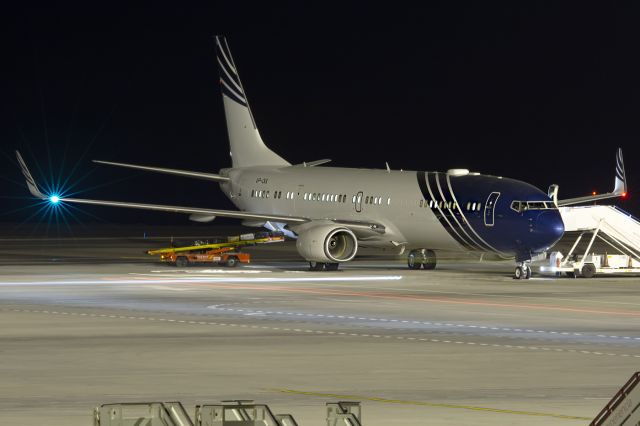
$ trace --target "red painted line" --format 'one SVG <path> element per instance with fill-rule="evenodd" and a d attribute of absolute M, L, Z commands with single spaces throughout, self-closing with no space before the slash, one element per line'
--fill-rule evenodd
<path fill-rule="evenodd" d="M 413 295 L 409 294 L 395 294 L 380 292 L 362 292 L 327 289 L 293 288 L 279 286 L 223 284 L 205 283 L 197 282 L 188 284 L 213 288 L 219 288 L 239 290 L 250 290 L 271 291 L 295 293 L 301 293 L 338 296 L 351 296 L 384 299 L 395 300 L 407 300 L 430 303 L 469 305 L 504 308 L 526 309 L 594 314 L 603 315 L 610 315 L 634 317 L 640 317 L 640 312 L 612 310 L 605 310 L 565 306 L 549 305 L 508 303 L 484 301 L 467 301 L 452 299 Z"/>

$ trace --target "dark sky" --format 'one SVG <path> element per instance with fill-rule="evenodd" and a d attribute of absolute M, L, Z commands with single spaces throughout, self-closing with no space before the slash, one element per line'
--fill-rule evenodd
<path fill-rule="evenodd" d="M 561 198 L 608 191 L 613 185 L 615 147 L 623 147 L 631 194 L 622 207 L 640 215 L 636 194 L 640 194 L 640 57 L 640 10 L 606 4 L 523 2 L 488 7 L 485 2 L 443 2 L 421 7 L 386 1 L 384 7 L 373 7 L 366 2 L 343 5 L 262 2 L 262 7 L 240 2 L 211 3 L 208 9 L 155 6 L 143 9 L 52 7 L 5 10 L 0 18 L 3 30 L 1 138 L 2 184 L 0 222 L 21 222 L 35 212 L 12 153 L 19 148 L 41 182 L 70 180 L 83 197 L 207 207 L 233 208 L 215 184 L 93 165 L 91 158 L 214 172 L 229 165 L 227 138 L 214 53 L 213 34 L 226 34 L 264 141 L 292 163 L 332 157 L 334 166 L 382 168 L 387 160 L 392 168 L 438 170 L 458 167 L 525 180 L 545 190 L 552 182 L 560 185 Z M 84 207 L 78 217 L 81 221 L 187 223 L 186 216 Z"/>

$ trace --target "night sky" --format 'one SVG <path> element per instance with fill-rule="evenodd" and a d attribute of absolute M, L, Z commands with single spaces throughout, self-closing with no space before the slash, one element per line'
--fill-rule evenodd
<path fill-rule="evenodd" d="M 226 34 L 263 140 L 274 150 L 293 163 L 332 157 L 334 166 L 383 168 L 386 160 L 393 169 L 442 170 L 457 167 L 528 181 L 544 190 L 552 183 L 560 184 L 560 199 L 613 189 L 615 147 L 622 146 L 630 188 L 630 198 L 619 205 L 640 216 L 640 24 L 640 9 L 558 2 L 520 2 L 487 8 L 486 2 L 446 2 L 420 7 L 385 1 L 385 7 L 373 7 L 366 2 L 344 5 L 260 2 L 261 6 L 229 1 L 205 9 L 156 6 L 142 9 L 59 7 L 4 10 L 0 22 L 3 28 L 1 117 L 0 222 L 22 222 L 37 211 L 29 197 L 12 151 L 20 149 L 41 185 L 68 180 L 79 197 L 233 209 L 214 183 L 95 165 L 89 160 L 96 159 L 214 172 L 230 165 L 224 116 L 218 82 L 213 35 Z M 102 207 L 82 207 L 74 219 L 84 222 L 188 224 L 186 215 L 144 212 Z"/>

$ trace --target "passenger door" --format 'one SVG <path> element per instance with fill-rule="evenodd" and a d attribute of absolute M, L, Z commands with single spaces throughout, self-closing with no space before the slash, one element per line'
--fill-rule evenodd
<path fill-rule="evenodd" d="M 500 192 L 492 192 L 487 199 L 485 206 L 484 215 L 484 222 L 485 226 L 494 226 L 495 214 L 495 206 L 500 195 Z"/>
<path fill-rule="evenodd" d="M 356 194 L 355 204 L 355 208 L 356 212 L 361 212 L 362 210 L 363 192 L 361 191 Z"/>

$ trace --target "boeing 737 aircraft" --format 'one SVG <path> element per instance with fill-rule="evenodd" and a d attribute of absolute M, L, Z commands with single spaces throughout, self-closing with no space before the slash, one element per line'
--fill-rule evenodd
<path fill-rule="evenodd" d="M 615 187 L 612 193 L 564 200 L 557 200 L 558 185 L 552 185 L 546 193 L 527 183 L 513 179 L 473 173 L 465 169 L 451 169 L 446 172 L 424 171 L 407 171 L 320 167 L 331 160 L 321 160 L 293 165 L 267 147 L 260 136 L 225 37 L 216 37 L 217 60 L 220 71 L 220 81 L 230 145 L 231 166 L 216 174 L 102 161 L 96 163 L 218 182 L 223 192 L 240 210 L 235 211 L 125 202 L 70 198 L 41 192 L 19 153 L 17 157 L 32 195 L 52 203 L 73 203 L 122 207 L 190 214 L 191 221 L 208 222 L 218 216 L 242 219 L 245 225 L 266 227 L 272 230 L 280 230 L 297 239 L 296 246 L 300 255 L 309 262 L 311 270 L 336 270 L 339 264 L 354 259 L 360 246 L 396 249 L 401 254 L 408 251 L 408 267 L 412 269 L 433 269 L 436 265 L 436 253 L 440 250 L 491 253 L 504 258 L 514 258 L 516 263 L 514 278 L 529 279 L 531 258 L 554 245 L 563 236 L 564 226 L 557 207 L 626 195 L 626 182 L 621 150 L 617 154 Z"/>

